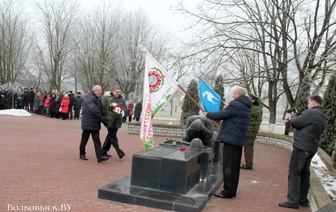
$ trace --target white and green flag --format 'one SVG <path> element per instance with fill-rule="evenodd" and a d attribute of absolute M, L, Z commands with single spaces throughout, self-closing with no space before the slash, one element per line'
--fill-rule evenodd
<path fill-rule="evenodd" d="M 143 106 L 142 111 L 142 120 L 141 124 L 140 137 L 146 150 L 147 149 L 154 147 L 153 130 L 152 123 L 152 119 L 164 106 L 178 89 L 178 84 L 162 67 L 147 51 L 146 54 L 146 58 L 144 78 Z"/>

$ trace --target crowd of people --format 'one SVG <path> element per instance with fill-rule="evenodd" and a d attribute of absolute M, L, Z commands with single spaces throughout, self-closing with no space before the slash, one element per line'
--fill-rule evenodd
<path fill-rule="evenodd" d="M 47 117 L 65 120 L 68 119 L 79 119 L 83 101 L 83 97 L 81 96 L 81 92 L 77 92 L 75 96 L 71 90 L 67 92 L 63 92 L 61 95 L 57 90 L 47 91 L 37 88 L 25 88 L 17 87 L 7 88 L 1 85 L 0 86 L 0 110 L 9 109 L 24 109 L 29 112 L 44 115 Z M 131 99 L 124 112 L 124 117 L 121 119 L 124 124 L 126 121 L 131 122 L 132 120 L 139 121 L 142 109 L 141 99 L 135 105 Z"/>
<path fill-rule="evenodd" d="M 107 91 L 103 97 L 101 86 L 97 85 L 86 95 L 85 99 L 82 97 L 80 92 L 76 92 L 76 96 L 70 91 L 61 93 L 56 90 L 47 91 L 37 88 L 6 88 L 0 85 L 0 110 L 9 109 L 23 109 L 29 112 L 46 116 L 47 117 L 65 120 L 68 119 L 79 119 L 82 113 L 81 127 L 83 131 L 79 149 L 80 151 L 80 159 L 84 160 L 88 160 L 85 155 L 85 147 L 91 134 L 94 143 L 96 155 L 98 163 L 107 160 L 112 156 L 107 153 L 112 145 L 115 149 L 120 160 L 126 155 L 119 147 L 117 135 L 118 130 L 127 118 L 129 123 L 133 120 L 139 121 L 142 108 L 141 99 L 135 105 L 131 99 L 126 106 L 126 102 L 120 94 L 121 91 L 119 87 L 114 87 L 111 92 Z M 125 115 L 115 120 L 112 125 L 108 125 L 108 120 L 105 115 L 107 111 L 104 111 L 102 102 L 109 101 L 114 102 L 122 106 Z M 108 133 L 102 147 L 99 135 L 100 128 L 100 123 L 102 123 L 106 126 Z"/>
<path fill-rule="evenodd" d="M 23 109 L 29 112 L 46 116 L 47 117 L 65 120 L 68 119 L 79 119 L 81 107 L 82 107 L 83 99 L 80 92 L 77 92 L 75 97 L 71 90 L 67 92 L 60 93 L 60 92 L 56 90 L 46 91 L 42 89 L 36 88 L 14 88 L 5 88 L 4 86 L 0 86 L 0 110 L 9 109 Z"/>

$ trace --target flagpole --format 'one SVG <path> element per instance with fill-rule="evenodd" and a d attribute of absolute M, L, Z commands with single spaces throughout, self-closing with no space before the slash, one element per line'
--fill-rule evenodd
<path fill-rule="evenodd" d="M 220 101 L 222 102 L 224 106 L 227 106 L 225 102 L 223 102 L 222 98 Z"/>
<path fill-rule="evenodd" d="M 196 102 L 192 96 L 190 96 L 190 95 L 179 83 L 178 87 L 187 95 L 190 100 L 192 100 L 195 105 L 203 112 L 205 112 L 203 108 Z M 215 125 L 218 130 L 220 129 L 219 125 L 213 120 L 211 118 L 212 123 Z"/>

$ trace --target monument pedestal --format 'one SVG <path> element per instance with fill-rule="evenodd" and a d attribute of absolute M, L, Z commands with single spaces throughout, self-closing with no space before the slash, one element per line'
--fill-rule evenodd
<path fill-rule="evenodd" d="M 182 146 L 186 149 L 182 151 L 179 149 L 172 148 L 156 147 L 151 149 L 136 153 L 133 156 L 132 164 L 131 185 L 139 186 L 176 193 L 185 194 L 201 180 L 201 171 L 203 171 L 202 175 L 202 179 L 206 178 L 207 172 L 211 172 L 211 164 L 207 161 L 211 160 L 209 155 L 212 155 L 212 149 L 197 151 L 189 150 L 187 146 Z"/>
<path fill-rule="evenodd" d="M 189 147 L 182 144 L 171 148 L 163 147 L 157 147 L 136 153 L 133 155 L 131 175 L 106 185 L 98 189 L 98 198 L 138 205 L 174 211 L 201 211 L 214 193 L 218 189 L 222 182 L 222 173 L 220 163 L 213 163 L 212 160 L 214 156 L 212 148 L 205 148 L 199 151 L 194 151 L 187 148 Z"/>

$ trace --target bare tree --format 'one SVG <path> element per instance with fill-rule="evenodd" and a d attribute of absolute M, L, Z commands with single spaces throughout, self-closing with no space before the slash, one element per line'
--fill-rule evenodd
<path fill-rule="evenodd" d="M 142 89 L 143 81 L 143 73 L 145 64 L 143 48 L 145 48 L 160 62 L 168 53 L 169 35 L 162 30 L 149 19 L 148 15 L 140 8 L 136 9 L 138 10 L 127 13 L 120 34 L 120 41 L 118 44 L 118 57 L 119 65 L 113 68 L 111 73 L 115 81 L 121 88 L 121 89 L 125 94 L 125 98 L 129 99 L 131 93 Z M 136 94 L 132 96 L 135 97 L 140 94 Z"/>
<path fill-rule="evenodd" d="M 336 2 L 327 0 L 322 11 L 321 1 L 283 0 L 279 1 L 273 0 L 231 1 L 227 0 L 221 1 L 205 0 L 196 11 L 190 10 L 182 3 L 175 9 L 195 19 L 191 28 L 199 31 L 197 39 L 190 43 L 195 46 L 193 53 L 185 57 L 196 57 L 202 66 L 205 74 L 209 73 L 216 75 L 221 72 L 225 76 L 229 84 L 239 83 L 247 86 L 249 90 L 257 91 L 256 93 L 268 102 L 263 101 L 264 106 L 270 110 L 270 117 L 269 122 L 273 124 L 276 122 L 276 114 L 277 102 L 284 92 L 290 105 L 294 105 L 296 101 L 296 95 L 304 77 L 308 74 L 312 79 L 312 89 L 320 88 L 324 83 L 325 79 L 331 71 L 330 63 L 326 69 L 327 62 L 331 59 L 330 54 L 335 49 L 334 33 L 327 33 L 335 30 L 333 19 L 331 19 Z M 314 10 L 309 9 L 314 5 Z"/>
<path fill-rule="evenodd" d="M 14 83 L 20 75 L 24 73 L 26 63 L 29 53 L 31 43 L 30 38 L 27 27 L 28 17 L 24 12 L 24 3 L 17 1 L 4 0 L 0 2 L 0 84 L 9 83 Z"/>
<path fill-rule="evenodd" d="M 42 34 L 38 39 L 38 49 L 41 56 L 41 63 L 39 68 L 43 70 L 50 84 L 50 88 L 55 88 L 61 91 L 61 82 L 70 76 L 70 67 L 71 59 L 70 61 L 71 52 L 73 49 L 73 39 L 75 35 L 72 31 L 76 17 L 78 3 L 74 0 L 71 1 L 67 0 L 47 0 L 37 2 L 37 18 L 40 24 L 39 28 Z"/>
<path fill-rule="evenodd" d="M 118 46 L 119 34 L 123 21 L 123 12 L 120 5 L 113 5 L 103 0 L 94 10 L 83 17 L 78 31 L 80 32 L 76 43 L 76 50 L 74 58 L 75 62 L 76 78 L 80 79 L 80 83 L 83 87 L 83 90 L 87 91 L 93 87 L 91 86 L 98 84 L 102 86 L 103 90 L 110 90 L 114 79 L 114 76 L 109 73 L 116 68 L 117 58 L 116 54 Z"/>

